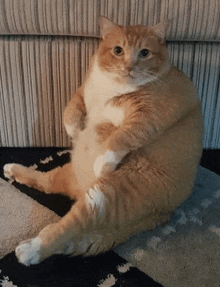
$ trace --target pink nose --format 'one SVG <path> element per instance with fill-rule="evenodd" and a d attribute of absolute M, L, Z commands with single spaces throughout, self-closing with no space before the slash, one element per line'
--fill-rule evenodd
<path fill-rule="evenodd" d="M 125 71 L 130 72 L 132 71 L 132 67 L 129 65 L 125 66 L 124 67 Z"/>

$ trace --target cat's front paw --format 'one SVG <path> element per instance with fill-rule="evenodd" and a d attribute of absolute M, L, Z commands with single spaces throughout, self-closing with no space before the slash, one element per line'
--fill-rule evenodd
<path fill-rule="evenodd" d="M 68 135 L 72 140 L 76 140 L 78 136 L 79 132 L 79 128 L 76 127 L 76 125 L 69 125 L 65 123 L 65 128 Z"/>
<path fill-rule="evenodd" d="M 116 161 L 115 153 L 111 151 L 108 151 L 103 155 L 98 156 L 94 163 L 93 169 L 96 177 L 99 177 L 107 173 L 114 171 L 118 163 L 117 159 Z"/>
<path fill-rule="evenodd" d="M 15 250 L 16 257 L 18 258 L 18 261 L 26 266 L 28 266 L 40 263 L 42 260 L 40 255 L 41 247 L 41 242 L 39 237 L 35 237 L 37 238 L 30 239 L 23 241 L 19 244 Z"/>

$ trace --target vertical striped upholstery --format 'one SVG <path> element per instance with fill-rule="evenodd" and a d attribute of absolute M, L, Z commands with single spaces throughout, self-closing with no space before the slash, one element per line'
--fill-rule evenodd
<path fill-rule="evenodd" d="M 153 25 L 166 18 L 172 19 L 172 24 L 168 36 L 168 47 L 172 63 L 191 78 L 198 90 L 199 97 L 201 101 L 205 127 L 204 148 L 220 148 L 220 91 L 219 86 L 220 52 L 220 4 L 219 0 L 208 1 L 204 0 L 97 0 L 59 0 L 55 1 L 47 0 L 0 0 L 0 146 L 13 146 L 17 147 L 36 146 L 52 146 L 65 147 L 71 145 L 62 125 L 62 113 L 67 103 L 79 85 L 83 82 L 93 54 L 99 42 L 99 34 L 98 19 L 99 15 L 104 15 L 118 23 L 126 25 L 133 24 Z"/>
<path fill-rule="evenodd" d="M 1 130 L 1 146 L 56 146 L 61 147 L 70 145 L 62 123 L 62 113 L 67 103 L 75 92 L 77 88 L 83 81 L 91 58 L 97 45 L 99 40 L 87 38 L 85 40 L 75 37 L 62 37 L 56 38 L 49 36 L 19 36 L 14 37 L 2 36 L 0 39 L 0 53 L 2 60 L 0 74 L 0 96 L 2 108 L 0 112 Z"/>

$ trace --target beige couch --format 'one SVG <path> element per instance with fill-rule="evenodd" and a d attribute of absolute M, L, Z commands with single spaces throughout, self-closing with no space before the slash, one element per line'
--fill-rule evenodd
<path fill-rule="evenodd" d="M 42 147 L 53 146 L 65 147 L 71 145 L 62 125 L 62 113 L 71 96 L 84 79 L 93 53 L 99 43 L 99 34 L 98 19 L 99 15 L 104 15 L 120 24 L 136 24 L 153 25 L 166 18 L 172 19 L 172 26 L 167 37 L 170 54 L 173 63 L 177 66 L 191 78 L 198 89 L 198 93 L 201 100 L 204 117 L 205 129 L 204 148 L 220 148 L 220 95 L 219 82 L 220 60 L 220 0 L 77 0 L 0 0 L 0 146 L 21 147 L 32 146 L 38 146 Z"/>

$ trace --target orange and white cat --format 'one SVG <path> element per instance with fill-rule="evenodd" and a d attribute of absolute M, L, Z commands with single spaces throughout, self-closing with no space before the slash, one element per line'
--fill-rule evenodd
<path fill-rule="evenodd" d="M 168 220 L 174 209 L 184 201 L 191 193 L 202 150 L 202 136 L 203 132 L 200 108 L 195 89 L 189 79 L 171 65 L 165 43 L 165 34 L 168 23 L 164 22 L 150 28 L 138 25 L 126 27 L 117 25 L 102 16 L 100 22 L 102 40 L 94 57 L 86 80 L 69 102 L 64 114 L 64 122 L 67 132 L 73 141 L 72 159 L 70 163 L 45 173 L 15 164 L 7 164 L 4 168 L 5 176 L 28 186 L 36 188 L 47 193 L 63 193 L 76 200 L 70 211 L 58 222 L 43 229 L 36 238 L 22 241 L 16 249 L 16 254 L 20 262 L 26 265 L 36 264 L 53 254 L 74 254 L 93 255 L 105 251 L 122 242 L 131 235 L 146 229 L 150 229 Z"/>

